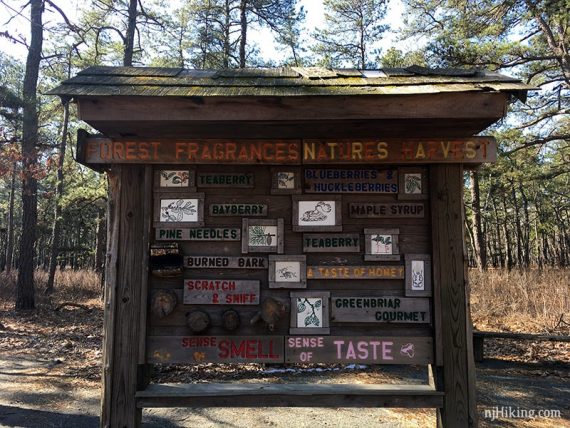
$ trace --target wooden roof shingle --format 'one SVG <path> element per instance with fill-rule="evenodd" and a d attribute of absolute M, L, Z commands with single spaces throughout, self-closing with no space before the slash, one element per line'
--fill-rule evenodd
<path fill-rule="evenodd" d="M 432 69 L 416 66 L 405 68 L 389 68 L 374 70 L 342 69 L 329 69 L 316 67 L 223 69 L 225 70 L 192 70 L 179 68 L 94 66 L 81 71 L 74 77 L 63 82 L 57 87 L 49 91 L 48 94 L 69 97 L 141 96 L 180 97 L 235 97 L 244 96 L 267 97 L 388 95 L 411 94 L 427 94 L 451 92 L 496 91 L 510 92 L 522 99 L 533 87 L 523 84 L 520 80 L 495 73 L 472 69 Z"/>

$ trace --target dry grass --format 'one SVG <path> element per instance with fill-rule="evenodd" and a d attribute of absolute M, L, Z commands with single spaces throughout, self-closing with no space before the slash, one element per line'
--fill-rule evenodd
<path fill-rule="evenodd" d="M 98 274 L 91 270 L 72 270 L 56 271 L 55 284 L 55 292 L 50 296 L 45 296 L 44 291 L 46 287 L 48 276 L 47 272 L 38 269 L 35 273 L 36 305 L 40 306 L 45 304 L 55 306 L 63 302 L 72 302 L 84 304 L 94 308 L 102 309 L 100 281 Z M 17 276 L 17 271 L 13 271 L 9 273 L 0 272 L 0 300 L 3 309 L 8 309 L 8 307 L 14 305 Z"/>
<path fill-rule="evenodd" d="M 545 332 L 563 334 L 570 334 L 570 269 L 553 269 L 516 271 L 490 270 L 482 273 L 473 269 L 469 273 L 469 280 L 471 288 L 471 302 L 474 325 L 482 330 L 497 329 L 507 331 L 536 332 Z"/>

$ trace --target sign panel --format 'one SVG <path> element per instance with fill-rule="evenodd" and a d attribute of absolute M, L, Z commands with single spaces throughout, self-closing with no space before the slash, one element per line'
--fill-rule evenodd
<path fill-rule="evenodd" d="M 425 218 L 425 207 L 423 203 L 375 203 L 364 202 L 360 203 L 349 203 L 349 216 L 352 218 Z"/>
<path fill-rule="evenodd" d="M 276 363 L 284 363 L 284 336 L 148 336 L 147 341 L 147 362 L 152 363 Z"/>
<path fill-rule="evenodd" d="M 184 267 L 189 269 L 198 268 L 202 269 L 205 268 L 214 268 L 218 269 L 223 268 L 254 269 L 268 269 L 268 262 L 267 258 L 261 257 L 240 257 L 218 256 L 186 256 L 184 259 Z"/>
<path fill-rule="evenodd" d="M 400 139 L 382 140 L 376 139 L 358 140 L 354 139 L 332 140 L 321 139 L 295 140 L 229 140 L 221 139 L 150 141 L 115 140 L 97 137 L 79 138 L 77 159 L 84 164 L 118 164 L 127 163 L 150 164 L 244 164 L 248 165 L 271 164 L 318 164 L 411 163 L 415 164 L 436 163 L 455 163 L 476 164 L 496 161 L 496 140 L 491 137 L 478 137 L 447 139 Z"/>
<path fill-rule="evenodd" d="M 398 176 L 397 172 L 393 170 L 359 169 L 352 170 L 346 169 L 305 169 L 304 174 L 304 189 L 305 193 L 370 193 L 383 194 L 390 193 L 394 194 L 398 193 Z"/>
<path fill-rule="evenodd" d="M 372 364 L 428 364 L 433 362 L 433 343 L 431 338 L 427 337 L 352 336 L 286 336 L 285 341 L 285 363 L 324 363 L 328 364 L 345 363 Z"/>
<path fill-rule="evenodd" d="M 155 228 L 155 239 L 157 240 L 204 241 L 241 241 L 241 228 L 194 228 L 190 229 L 174 228 Z"/>
<path fill-rule="evenodd" d="M 89 137 L 78 144 L 78 160 L 88 164 L 137 163 L 154 164 L 158 163 L 169 164 L 301 164 L 301 140 L 228 140 L 222 139 L 151 141 L 130 141 L 126 140 L 116 141 L 107 138 Z"/>
<path fill-rule="evenodd" d="M 254 174 L 250 173 L 200 173 L 197 177 L 197 187 L 224 188 L 231 187 L 238 188 L 254 188 Z"/>
<path fill-rule="evenodd" d="M 360 252 L 360 238 L 358 234 L 303 234 L 303 252 Z"/>
<path fill-rule="evenodd" d="M 330 163 L 339 164 L 372 163 L 471 163 L 494 162 L 496 158 L 496 140 L 491 137 L 473 137 L 469 138 L 443 139 L 377 140 L 379 139 L 362 140 L 345 139 L 339 140 L 315 139 L 303 140 L 303 164 L 323 164 Z"/>
<path fill-rule="evenodd" d="M 429 298 L 380 297 L 333 297 L 331 300 L 331 322 L 359 322 L 382 323 L 423 323 L 427 324 L 431 322 Z"/>
<path fill-rule="evenodd" d="M 260 288 L 260 282 L 255 280 L 201 279 L 184 279 L 184 285 L 183 304 L 190 304 L 232 305 L 255 305 L 259 304 Z"/>
<path fill-rule="evenodd" d="M 404 266 L 391 265 L 393 266 L 380 265 L 344 266 L 336 266 L 314 265 L 312 266 L 307 266 L 307 279 L 324 279 L 331 280 L 354 279 L 404 279 Z"/>
<path fill-rule="evenodd" d="M 229 203 L 225 204 L 209 204 L 209 214 L 212 216 L 266 216 L 267 214 L 268 206 L 264 204 L 242 203 Z"/>

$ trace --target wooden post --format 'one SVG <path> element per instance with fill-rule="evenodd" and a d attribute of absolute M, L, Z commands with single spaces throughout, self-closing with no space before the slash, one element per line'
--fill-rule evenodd
<path fill-rule="evenodd" d="M 104 344 L 101 413 L 101 427 L 109 428 L 122 427 L 135 427 L 140 425 L 141 410 L 136 408 L 135 397 L 140 375 L 141 343 L 146 333 L 143 325 L 141 329 L 141 307 L 146 307 L 146 277 L 144 261 L 147 257 L 148 236 L 150 224 L 149 201 L 152 195 L 151 189 L 150 168 L 142 166 L 113 166 L 108 174 L 110 206 L 108 224 L 108 247 L 105 292 Z"/>
<path fill-rule="evenodd" d="M 441 326 L 435 326 L 441 329 L 442 351 L 442 372 L 445 395 L 443 408 L 438 410 L 438 426 L 459 428 L 477 426 L 475 387 L 475 370 L 472 349 L 472 336 L 469 312 L 469 297 L 467 284 L 465 254 L 464 250 L 463 207 L 462 193 L 463 187 L 463 167 L 457 163 L 447 165 L 431 165 L 430 170 L 433 249 L 434 267 L 434 281 L 438 285 L 433 289 L 440 294 L 433 297 L 441 304 Z"/>

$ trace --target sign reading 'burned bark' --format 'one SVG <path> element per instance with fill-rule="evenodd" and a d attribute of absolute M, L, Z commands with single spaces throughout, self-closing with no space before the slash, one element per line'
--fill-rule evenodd
<path fill-rule="evenodd" d="M 190 229 L 166 228 L 155 228 L 155 240 L 170 240 L 209 241 L 240 241 L 241 237 L 241 228 L 194 228 Z"/>
<path fill-rule="evenodd" d="M 357 266 L 324 266 L 314 265 L 312 266 L 307 266 L 307 279 L 326 279 L 330 280 L 353 279 L 404 279 L 404 266 L 367 265 Z"/>
<path fill-rule="evenodd" d="M 365 336 L 348 337 L 340 336 L 290 336 L 285 338 L 285 363 L 308 363 L 315 362 L 331 364 L 342 363 L 381 364 L 430 364 L 433 360 L 433 343 L 430 337 L 399 337 Z"/>
<path fill-rule="evenodd" d="M 229 305 L 255 305 L 259 304 L 260 287 L 260 282 L 255 280 L 197 279 L 185 279 L 184 284 L 183 304 L 190 304 Z"/>
<path fill-rule="evenodd" d="M 283 336 L 163 336 L 159 337 L 150 336 L 147 341 L 147 362 L 152 363 L 206 363 L 211 362 L 234 363 L 282 363 L 284 359 L 284 345 Z"/>
<path fill-rule="evenodd" d="M 331 321 L 336 322 L 360 322 L 383 323 L 431 323 L 429 299 L 425 298 L 381 297 L 333 297 L 331 300 Z"/>
<path fill-rule="evenodd" d="M 268 260 L 264 257 L 239 257 L 217 256 L 186 256 L 184 259 L 184 267 L 189 269 L 198 268 L 202 269 L 205 268 L 213 268 L 222 269 L 226 268 L 251 269 L 268 269 Z"/>

